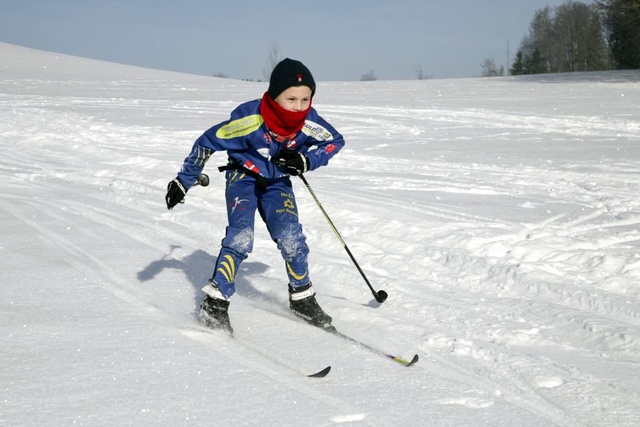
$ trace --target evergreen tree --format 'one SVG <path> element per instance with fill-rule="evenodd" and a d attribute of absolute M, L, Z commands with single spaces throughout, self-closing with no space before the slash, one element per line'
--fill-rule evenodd
<path fill-rule="evenodd" d="M 615 68 L 620 69 L 640 69 L 640 0 L 599 0 L 597 3 L 604 16 L 604 24 L 606 28 L 608 41 L 612 59 Z"/>
<path fill-rule="evenodd" d="M 522 50 L 518 50 L 515 56 L 512 66 L 509 71 L 510 75 L 520 75 L 524 74 L 524 68 L 523 55 Z"/>
<path fill-rule="evenodd" d="M 540 74 L 548 72 L 548 63 L 538 47 L 535 47 L 532 52 L 528 56 L 524 58 L 524 74 Z"/>

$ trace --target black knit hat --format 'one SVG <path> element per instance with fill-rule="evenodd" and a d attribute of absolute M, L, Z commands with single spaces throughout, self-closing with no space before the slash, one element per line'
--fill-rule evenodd
<path fill-rule="evenodd" d="M 300 61 L 287 58 L 278 63 L 273 70 L 270 77 L 270 82 L 268 90 L 270 97 L 274 100 L 284 91 L 289 88 L 295 86 L 308 86 L 312 92 L 311 96 L 313 97 L 316 87 L 314 79 L 308 68 Z"/>

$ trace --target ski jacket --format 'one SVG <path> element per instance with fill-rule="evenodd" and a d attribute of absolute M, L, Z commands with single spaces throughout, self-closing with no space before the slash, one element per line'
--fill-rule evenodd
<path fill-rule="evenodd" d="M 272 180 L 288 176 L 285 168 L 276 166 L 271 160 L 281 149 L 290 149 L 305 154 L 309 160 L 309 171 L 328 164 L 329 160 L 344 146 L 344 140 L 341 134 L 320 116 L 312 106 L 303 127 L 290 141 L 278 142 L 269 131 L 260 112 L 261 99 L 257 99 L 242 104 L 232 111 L 229 120 L 220 123 L 207 130 L 196 140 L 188 157 L 186 157 L 178 177 L 187 189 L 193 186 L 210 156 L 216 151 L 226 151 L 230 162 L 262 176 L 268 180 Z"/>

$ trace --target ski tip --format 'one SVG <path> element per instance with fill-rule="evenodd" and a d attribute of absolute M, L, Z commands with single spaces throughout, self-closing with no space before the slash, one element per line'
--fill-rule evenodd
<path fill-rule="evenodd" d="M 419 356 L 416 354 L 415 354 L 411 361 L 408 362 L 408 364 L 406 364 L 406 367 L 412 366 L 413 365 L 419 361 Z"/>
<path fill-rule="evenodd" d="M 331 366 L 327 366 L 327 367 L 316 373 L 308 375 L 308 377 L 313 378 L 323 378 L 327 376 L 331 369 Z"/>
<path fill-rule="evenodd" d="M 387 357 L 394 361 L 399 363 L 406 367 L 412 366 L 413 365 L 419 361 L 419 357 L 416 353 L 411 360 L 407 360 L 391 355 L 387 355 Z"/>

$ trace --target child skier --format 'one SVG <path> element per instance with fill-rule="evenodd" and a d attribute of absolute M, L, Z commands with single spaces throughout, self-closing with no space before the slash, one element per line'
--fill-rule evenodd
<path fill-rule="evenodd" d="M 201 305 L 199 316 L 201 323 L 212 328 L 233 332 L 228 316 L 229 298 L 234 294 L 236 275 L 242 262 L 253 249 L 255 214 L 257 210 L 281 253 L 287 271 L 290 308 L 293 313 L 314 326 L 332 330 L 331 319 L 318 305 L 309 275 L 307 259 L 309 251 L 298 216 L 297 206 L 290 178 L 326 165 L 329 161 L 344 145 L 343 137 L 311 107 L 316 85 L 311 73 L 303 63 L 287 58 L 276 65 L 272 72 L 267 92 L 259 99 L 243 103 L 233 110 L 229 119 L 212 127 L 196 140 L 177 177 L 168 184 L 166 200 L 168 210 L 184 201 L 185 194 L 195 183 L 207 160 L 215 151 L 227 151 L 229 163 L 220 169 L 226 171 L 226 199 L 228 224 L 210 283 L 202 289 L 206 295 Z"/>

